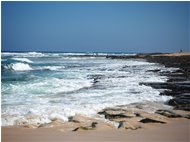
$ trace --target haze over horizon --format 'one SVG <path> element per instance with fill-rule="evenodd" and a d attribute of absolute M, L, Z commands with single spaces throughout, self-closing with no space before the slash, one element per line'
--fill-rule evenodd
<path fill-rule="evenodd" d="M 190 2 L 131 2 L 127 1 L 119 2 L 44 2 L 30 2 L 2 1 L 1 4 L 2 19 L 1 34 L 2 38 L 1 42 L 1 51 L 29 51 L 64 52 L 126 52 L 131 53 L 164 52 L 178 52 L 181 50 L 185 52 L 190 51 Z"/>

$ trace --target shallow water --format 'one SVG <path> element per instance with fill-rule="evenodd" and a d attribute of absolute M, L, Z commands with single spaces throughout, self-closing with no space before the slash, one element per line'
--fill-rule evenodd
<path fill-rule="evenodd" d="M 48 123 L 55 119 L 59 119 L 64 122 L 67 121 L 69 116 L 72 116 L 78 113 L 89 116 L 97 117 L 97 112 L 106 107 L 119 105 L 123 105 L 138 102 L 150 101 L 155 102 L 164 102 L 171 98 L 168 96 L 159 96 L 159 91 L 147 86 L 139 85 L 139 82 L 163 82 L 167 80 L 167 77 L 159 76 L 158 73 L 148 72 L 146 71 L 149 70 L 159 69 L 163 71 L 171 71 L 175 69 L 171 68 L 165 68 L 164 66 L 154 63 L 149 63 L 144 60 L 136 60 L 132 59 L 128 60 L 118 60 L 108 59 L 104 57 L 95 57 L 79 56 L 85 53 L 42 53 L 30 52 L 28 53 L 2 53 L 2 74 L 2 84 L 1 88 L 2 98 L 2 125 L 5 126 L 10 125 L 33 124 L 39 124 Z"/>

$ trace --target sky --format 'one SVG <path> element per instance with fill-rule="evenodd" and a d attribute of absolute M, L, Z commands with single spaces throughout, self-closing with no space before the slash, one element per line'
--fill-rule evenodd
<path fill-rule="evenodd" d="M 127 1 L 119 2 L 65 2 L 22 2 L 10 1 L 8 2 L 2 1 L 1 4 L 1 51 L 35 51 L 68 52 L 114 52 L 137 53 L 160 52 L 179 52 L 181 48 L 184 51 L 190 51 L 190 2 L 131 2 Z"/>

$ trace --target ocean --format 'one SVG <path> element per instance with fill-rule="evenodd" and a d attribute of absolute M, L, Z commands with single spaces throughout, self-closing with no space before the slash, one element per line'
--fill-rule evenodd
<path fill-rule="evenodd" d="M 161 90 L 157 90 L 145 85 L 139 85 L 140 82 L 163 82 L 167 81 L 167 76 L 161 76 L 156 72 L 148 71 L 158 69 L 162 71 L 169 71 L 176 70 L 173 68 L 167 68 L 162 65 L 155 63 L 150 63 L 142 59 L 129 59 L 125 60 L 117 59 L 112 59 L 106 58 L 107 53 L 95 53 L 100 56 L 92 56 L 95 54 L 85 53 L 50 53 L 28 52 L 19 53 L 5 52 L 1 52 L 1 84 L 2 126 L 7 126 L 29 124 L 42 124 L 49 123 L 54 120 L 58 119 L 63 122 L 67 122 L 69 117 L 79 114 L 91 117 L 98 118 L 97 112 L 106 107 L 110 107 L 120 105 L 150 101 L 151 102 L 157 102 L 164 103 L 172 97 L 168 96 L 160 96 L 159 94 Z"/>

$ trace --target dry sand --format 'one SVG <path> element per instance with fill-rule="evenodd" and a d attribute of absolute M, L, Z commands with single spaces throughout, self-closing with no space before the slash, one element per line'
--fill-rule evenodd
<path fill-rule="evenodd" d="M 190 142 L 190 121 L 187 119 L 180 119 L 171 122 L 167 124 L 155 124 L 149 128 L 144 129 L 132 130 L 107 130 L 99 131 L 93 130 L 74 132 L 61 132 L 60 129 L 54 128 L 39 128 L 35 129 L 23 128 L 8 128 L 2 127 L 2 142 L 57 142 L 66 142 L 70 141 L 93 142 L 97 141 L 104 142 L 112 141 L 119 142 L 123 141 L 138 142 Z"/>

